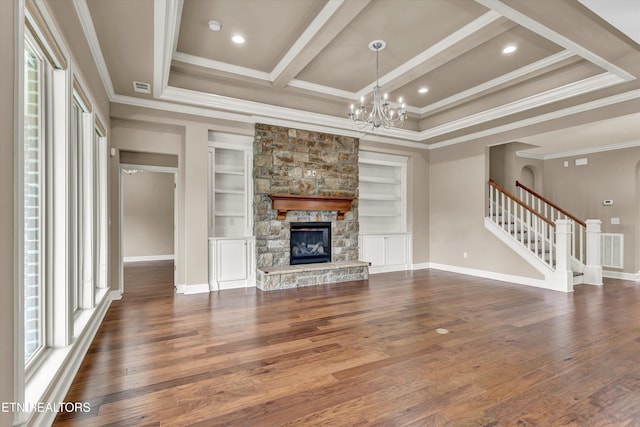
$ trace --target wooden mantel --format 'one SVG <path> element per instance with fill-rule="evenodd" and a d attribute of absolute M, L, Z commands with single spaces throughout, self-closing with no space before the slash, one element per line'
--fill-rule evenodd
<path fill-rule="evenodd" d="M 310 196 L 283 194 L 272 194 L 268 196 L 272 199 L 272 208 L 278 211 L 277 217 L 280 221 L 285 219 L 287 211 L 292 210 L 297 210 L 302 211 L 306 210 L 321 211 L 337 211 L 337 219 L 340 220 L 344 219 L 345 213 L 351 210 L 351 204 L 355 197 Z"/>

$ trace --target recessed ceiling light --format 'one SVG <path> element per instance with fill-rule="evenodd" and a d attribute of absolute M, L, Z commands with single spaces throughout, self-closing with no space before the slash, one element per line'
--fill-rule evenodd
<path fill-rule="evenodd" d="M 239 35 L 235 35 L 232 37 L 232 41 L 237 44 L 241 44 L 245 43 L 245 39 L 243 36 Z"/>
<path fill-rule="evenodd" d="M 427 93 L 430 90 L 426 87 L 422 87 L 417 91 L 421 94 Z"/>
<path fill-rule="evenodd" d="M 515 52 L 517 49 L 518 48 L 514 45 L 508 45 L 510 46 L 506 46 L 502 51 L 503 54 L 509 54 Z"/>
<path fill-rule="evenodd" d="M 220 31 L 222 26 L 221 26 L 220 22 L 213 20 L 212 20 L 208 22 L 209 29 L 212 31 Z"/>

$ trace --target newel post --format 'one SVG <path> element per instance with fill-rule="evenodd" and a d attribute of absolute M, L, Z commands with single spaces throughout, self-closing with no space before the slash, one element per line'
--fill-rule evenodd
<path fill-rule="evenodd" d="M 601 220 L 597 219 L 588 219 L 586 222 L 586 264 L 584 272 L 584 284 L 603 285 L 602 276 L 601 245 Z"/>
<path fill-rule="evenodd" d="M 554 289 L 566 292 L 573 292 L 573 274 L 570 268 L 571 228 L 571 221 L 564 219 L 558 219 L 555 221 L 556 227 L 556 265 L 555 272 Z"/>

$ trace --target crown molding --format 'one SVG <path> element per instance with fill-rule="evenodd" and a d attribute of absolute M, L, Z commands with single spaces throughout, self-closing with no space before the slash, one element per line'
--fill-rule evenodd
<path fill-rule="evenodd" d="M 609 97 L 563 109 L 478 132 L 428 145 L 421 142 L 416 131 L 394 129 L 394 133 L 384 134 L 375 134 L 354 130 L 352 122 L 348 119 L 344 119 L 312 113 L 306 113 L 293 110 L 299 113 L 294 120 L 290 118 L 284 118 L 276 113 L 264 115 L 254 114 L 250 115 L 239 113 L 224 112 L 210 107 L 202 107 L 117 95 L 111 102 L 146 108 L 239 122 L 244 123 L 262 123 L 290 127 L 294 127 L 306 130 L 337 134 L 356 137 L 369 141 L 428 150 L 437 149 L 512 130 L 618 103 L 640 98 L 640 89 L 638 89 Z M 167 89 L 177 97 L 185 90 L 168 87 Z M 632 147 L 633 141 L 618 148 L 627 148 Z M 320 123 L 314 120 L 324 116 L 327 120 Z M 402 134 L 407 139 L 398 139 L 398 133 Z M 530 158 L 544 158 L 529 154 Z M 606 149 L 616 149 L 610 146 Z M 313 115 L 313 119 L 308 116 Z"/>
<path fill-rule="evenodd" d="M 608 73 L 598 75 L 575 82 L 490 109 L 455 120 L 420 132 L 420 139 L 423 140 L 459 130 L 468 127 L 541 106 L 575 96 L 584 94 L 595 90 L 604 88 L 622 82 L 618 76 Z"/>
<path fill-rule="evenodd" d="M 444 107 L 456 102 L 476 95 L 480 93 L 508 83 L 511 81 L 551 66 L 575 56 L 572 52 L 565 50 L 540 60 L 528 65 L 466 90 L 449 97 L 433 103 L 420 109 L 418 114 L 423 115 L 430 111 Z"/>
<path fill-rule="evenodd" d="M 543 154 L 527 153 L 524 151 L 517 151 L 516 153 L 516 157 L 526 158 L 540 160 L 545 160 L 545 155 Z"/>
<path fill-rule="evenodd" d="M 197 66 L 211 69 L 241 76 L 273 83 L 269 73 L 249 68 L 209 59 L 176 51 L 173 55 L 172 59 L 181 62 Z"/>
<path fill-rule="evenodd" d="M 475 0 L 479 3 L 524 27 L 553 42 L 571 51 L 592 63 L 617 76 L 624 81 L 628 81 L 636 79 L 633 75 L 571 40 L 505 4 L 500 0 Z"/>
<path fill-rule="evenodd" d="M 561 152 L 550 154 L 540 154 L 528 153 L 525 151 L 517 151 L 516 154 L 517 157 L 546 160 L 570 157 L 586 155 L 598 153 L 623 149 L 639 147 L 640 145 L 640 140 L 635 140 L 626 142 L 582 149 Z"/>
<path fill-rule="evenodd" d="M 79 19 L 82 28 L 86 38 L 92 55 L 102 81 L 104 87 L 107 94 L 110 99 L 115 96 L 115 92 L 113 86 L 106 63 L 103 56 L 88 6 L 85 0 L 73 0 L 73 4 Z"/>
<path fill-rule="evenodd" d="M 145 98 L 140 98 L 121 95 L 116 95 L 110 100 L 113 103 L 157 110 L 217 119 L 233 121 L 241 123 L 253 123 L 249 115 L 230 113 L 209 108 L 180 104 L 173 102 L 166 102 Z"/>
<path fill-rule="evenodd" d="M 429 145 L 429 149 L 436 149 L 496 134 L 560 118 L 567 116 L 584 112 L 614 104 L 628 101 L 640 98 L 640 89 L 630 91 L 566 108 L 504 125 L 439 142 Z"/>
<path fill-rule="evenodd" d="M 274 114 L 267 115 L 234 113 L 203 107 L 180 104 L 149 99 L 116 95 L 111 102 L 132 106 L 171 112 L 251 124 L 260 123 L 301 129 L 311 131 L 336 134 L 364 139 L 371 141 L 412 148 L 429 149 L 425 144 L 408 140 L 398 139 L 399 134 L 405 137 L 417 132 L 398 129 L 389 130 L 387 134 L 378 133 L 376 134 L 364 132 L 353 128 L 352 120 L 325 116 L 327 120 L 319 120 L 321 115 L 313 113 L 315 120 L 310 120 L 308 116 L 297 116 L 295 120 L 291 117 Z M 176 89 L 175 95 L 181 94 L 182 89 Z M 172 92 L 176 88 L 167 87 L 168 92 Z"/>
<path fill-rule="evenodd" d="M 288 84 L 288 86 L 313 92 L 320 93 L 337 97 L 341 98 L 347 101 L 354 101 L 356 94 L 353 92 L 343 90 L 317 84 L 295 79 L 292 79 Z"/>
<path fill-rule="evenodd" d="M 263 120 L 283 120 L 295 123 L 306 123 L 330 129 L 335 129 L 354 131 L 354 125 L 352 120 L 323 114 L 303 111 L 291 108 L 283 107 L 239 99 L 193 91 L 180 88 L 168 87 L 162 95 L 162 100 L 176 102 L 190 102 L 202 107 L 226 110 L 239 113 L 243 113 L 249 116 L 259 117 Z M 393 128 L 385 131 L 389 137 L 418 142 L 418 133 L 414 131 Z"/>
<path fill-rule="evenodd" d="M 158 98 L 164 91 L 168 85 L 169 76 L 172 56 L 176 50 L 181 17 L 181 13 L 183 5 L 183 0 L 154 0 L 154 59 L 153 82 L 153 95 Z"/>

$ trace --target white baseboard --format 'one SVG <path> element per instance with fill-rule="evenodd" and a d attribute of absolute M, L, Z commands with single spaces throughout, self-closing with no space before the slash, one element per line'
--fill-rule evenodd
<path fill-rule="evenodd" d="M 426 262 L 428 263 L 424 263 L 412 264 L 411 266 L 411 270 L 419 270 L 432 268 L 430 267 L 430 263 Z"/>
<path fill-rule="evenodd" d="M 161 255 L 141 256 L 137 256 L 123 257 L 123 263 L 153 261 L 170 260 L 174 260 L 174 254 L 170 254 L 168 255 Z"/>
<path fill-rule="evenodd" d="M 603 270 L 602 275 L 604 276 L 602 277 L 617 279 L 633 281 L 640 281 L 640 273 L 633 273 L 613 271 L 607 270 Z"/>
<path fill-rule="evenodd" d="M 406 271 L 410 270 L 410 266 L 404 265 L 396 265 L 392 266 L 369 266 L 369 274 L 374 274 L 392 272 L 402 271 Z"/>
<path fill-rule="evenodd" d="M 204 284 L 198 284 L 190 285 L 180 284 L 176 285 L 176 293 L 188 295 L 192 294 L 205 293 L 209 293 L 210 291 L 208 282 Z"/>
<path fill-rule="evenodd" d="M 467 275 L 500 281 L 517 284 L 541 288 L 545 289 L 556 290 L 551 287 L 542 279 L 538 279 L 521 276 L 510 275 L 506 274 L 487 271 L 456 266 L 434 263 L 428 263 L 430 268 L 455 273 Z"/>

